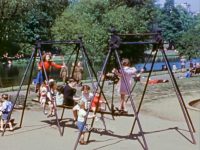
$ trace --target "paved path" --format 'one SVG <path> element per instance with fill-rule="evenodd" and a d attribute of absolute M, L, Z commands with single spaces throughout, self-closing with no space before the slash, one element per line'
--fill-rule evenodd
<path fill-rule="evenodd" d="M 163 98 L 159 100 L 145 103 L 142 107 L 142 111 L 139 115 L 148 145 L 149 150 L 200 150 L 200 112 L 189 110 L 192 119 L 197 132 L 194 134 L 197 144 L 195 145 L 190 142 L 191 138 L 186 125 L 179 105 L 176 97 L 172 96 L 172 97 Z M 28 102 L 29 105 L 24 117 L 22 129 L 17 129 L 13 132 L 7 131 L 4 137 L 0 137 L 0 148 L 3 150 L 72 150 L 78 135 L 76 127 L 72 125 L 70 118 L 72 118 L 72 114 L 71 110 L 67 110 L 64 117 L 64 137 L 60 136 L 58 131 L 56 125 L 51 125 L 51 121 L 41 112 L 41 109 L 38 104 L 32 102 Z M 79 145 L 77 149 L 84 150 L 113 150 L 111 149 L 119 150 L 123 149 L 128 150 L 144 150 L 137 138 L 141 141 L 141 136 L 138 136 L 138 127 L 135 128 L 133 137 L 128 137 L 134 118 L 122 117 L 115 117 L 114 121 L 110 115 L 105 115 L 108 132 L 106 133 L 97 131 L 91 134 L 90 143 L 83 146 Z M 184 95 L 186 102 L 192 99 L 200 98 L 198 93 L 192 93 L 188 95 Z M 12 114 L 17 123 L 15 127 L 18 126 L 21 111 L 17 110 Z M 103 128 L 103 127 L 100 121 L 96 121 L 94 125 L 95 128 Z M 129 103 L 129 113 L 132 112 Z M 58 113 L 61 114 L 61 110 L 59 109 Z"/>

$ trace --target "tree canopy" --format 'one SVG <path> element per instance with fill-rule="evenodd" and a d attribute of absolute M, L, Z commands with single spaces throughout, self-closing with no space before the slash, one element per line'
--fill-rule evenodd
<path fill-rule="evenodd" d="M 94 61 L 101 61 L 107 50 L 109 36 L 108 29 L 110 26 L 114 26 L 119 33 L 130 33 L 149 32 L 154 31 L 159 27 L 162 31 L 165 41 L 173 41 L 177 50 L 179 51 L 180 55 L 185 55 L 189 57 L 199 57 L 199 48 L 200 39 L 198 34 L 200 29 L 200 17 L 190 12 L 185 8 L 179 5 L 175 5 L 174 0 L 166 0 L 166 1 L 163 7 L 155 4 L 156 0 L 61 0 L 57 1 L 53 0 L 3 0 L 0 4 L 0 55 L 7 51 L 10 54 L 14 54 L 20 51 L 24 53 L 29 53 L 35 42 L 35 37 L 39 34 L 42 40 L 47 40 L 54 39 L 59 40 L 76 39 L 78 35 L 82 35 L 87 49 L 93 58 Z M 143 59 L 143 51 L 151 47 L 137 46 L 125 46 L 120 48 L 121 49 L 120 53 L 122 57 L 131 57 L 132 61 L 136 62 Z M 140 37 L 125 37 L 126 40 L 130 41 L 145 40 Z M 66 53 L 72 49 L 72 47 L 62 47 L 62 50 Z"/>

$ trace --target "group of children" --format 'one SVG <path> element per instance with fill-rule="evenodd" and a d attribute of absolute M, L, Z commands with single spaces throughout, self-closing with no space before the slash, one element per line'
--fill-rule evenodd
<path fill-rule="evenodd" d="M 82 85 L 81 92 L 81 96 L 76 96 L 77 86 L 77 81 L 73 77 L 67 80 L 67 82 L 63 85 L 58 86 L 55 80 L 51 79 L 47 82 L 44 80 L 46 75 L 44 74 L 44 70 L 41 70 L 41 77 L 43 78 L 43 82 L 40 85 L 39 90 L 38 88 L 39 94 L 39 100 L 43 109 L 44 114 L 48 117 L 51 117 L 55 115 L 55 108 L 59 105 L 63 105 L 72 106 L 73 119 L 81 133 L 80 144 L 85 144 L 84 135 L 88 130 L 85 125 L 86 115 L 88 118 L 92 118 L 96 117 L 95 113 L 97 109 L 101 110 L 101 104 L 106 102 L 101 96 L 100 91 L 96 89 L 96 93 L 90 92 L 90 86 L 86 85 Z M 136 77 L 137 70 L 133 67 L 130 67 L 130 63 L 129 59 L 123 59 L 121 63 L 122 63 L 122 69 L 113 69 L 112 72 L 119 77 L 118 89 L 120 96 L 120 103 L 117 109 L 122 112 L 127 112 L 125 96 L 129 95 L 131 86 L 132 78 L 135 74 Z M 7 102 L 3 102 L 1 109 L 2 114 L 1 121 L 1 131 L 3 128 L 3 124 L 8 118 L 7 117 L 10 110 L 6 110 L 8 101 L 8 94 L 1 97 Z M 55 66 L 59 68 L 63 68 L 62 66 L 58 66 L 52 62 L 49 61 L 50 59 L 48 55 L 46 55 L 43 60 L 45 69 L 47 73 L 47 77 L 49 77 L 49 69 L 51 65 Z M 48 102 L 49 112 L 46 111 L 46 105 Z M 86 110 L 90 110 L 89 109 L 93 112 L 88 115 Z M 9 121 L 10 130 L 13 130 L 11 123 Z M 42 67 L 41 64 L 38 66 Z M 122 76 L 124 72 L 124 77 Z M 81 78 L 83 77 L 78 77 Z"/>

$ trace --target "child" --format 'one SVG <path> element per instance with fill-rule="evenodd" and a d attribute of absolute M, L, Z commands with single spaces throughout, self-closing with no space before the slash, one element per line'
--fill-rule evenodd
<path fill-rule="evenodd" d="M 99 110 L 101 109 L 101 105 L 104 103 L 107 103 L 105 101 L 101 99 L 100 95 L 97 91 L 93 99 L 91 106 L 91 109 L 94 113 L 98 107 L 98 111 Z"/>
<path fill-rule="evenodd" d="M 106 101 L 102 99 L 99 93 L 100 92 L 96 92 L 96 93 L 93 99 L 91 106 L 91 110 L 95 113 L 97 108 L 99 112 L 100 111 L 103 111 L 105 109 L 102 108 L 102 104 L 105 104 L 106 102 Z M 95 121 L 98 121 L 100 119 L 102 121 L 104 128 L 105 132 L 106 130 L 106 126 L 104 118 L 103 113 L 100 113 L 101 115 L 99 119 L 96 115 Z"/>
<path fill-rule="evenodd" d="M 121 98 L 120 104 L 119 108 L 117 108 L 120 112 L 124 112 L 127 113 L 126 106 L 125 96 L 128 95 L 127 87 L 130 91 L 131 87 L 131 83 L 133 75 L 136 75 L 137 70 L 136 69 L 135 67 L 130 67 L 130 63 L 129 59 L 123 59 L 121 63 L 123 68 L 122 68 L 124 72 L 125 78 L 124 80 L 123 78 L 121 70 L 118 71 L 118 70 L 114 68 L 112 71 L 114 73 L 120 77 L 119 86 L 119 91 Z M 126 88 L 125 79 L 127 82 L 127 86 Z M 139 77 L 140 75 L 140 74 L 136 76 Z"/>
<path fill-rule="evenodd" d="M 57 87 L 56 100 L 56 105 L 63 105 L 64 97 L 64 87 L 63 86 L 59 86 Z"/>
<path fill-rule="evenodd" d="M 45 83 L 42 83 L 41 87 L 40 85 L 40 103 L 43 109 L 44 114 L 46 114 L 45 110 L 45 106 L 47 98 L 47 93 L 48 91 Z"/>
<path fill-rule="evenodd" d="M 60 72 L 60 76 L 65 84 L 66 80 L 67 82 L 68 74 L 68 68 L 65 64 L 64 67 L 61 68 Z"/>
<path fill-rule="evenodd" d="M 81 100 L 82 101 L 85 103 L 85 108 L 88 109 L 92 98 L 93 98 L 93 94 L 89 92 L 90 88 L 88 85 L 83 85 L 81 91 L 82 91 L 82 95 Z M 80 109 L 80 105 L 78 104 L 74 106 L 72 110 L 73 110 L 74 120 L 75 122 L 77 119 L 78 115 L 77 114 Z"/>
<path fill-rule="evenodd" d="M 85 104 L 82 100 L 80 103 L 80 109 L 78 113 L 78 117 L 77 126 L 80 132 L 83 132 L 81 133 L 80 142 L 78 143 L 82 144 L 86 144 L 86 142 L 84 140 L 85 133 L 89 131 L 86 126 L 85 124 L 84 126 L 84 122 L 86 118 L 87 113 L 85 110 Z M 88 116 L 87 118 L 89 119 L 95 117 L 95 115 L 91 115 L 93 116 Z"/>
<path fill-rule="evenodd" d="M 3 126 L 5 122 L 7 122 L 8 119 L 9 130 L 12 131 L 13 131 L 13 128 L 11 123 L 10 118 L 7 118 L 10 116 L 8 116 L 10 112 L 11 111 L 13 106 L 12 102 L 8 100 L 8 94 L 2 94 L 3 103 L 2 104 L 2 110 L 1 108 L 2 114 L 0 126 L 0 130 L 3 131 Z"/>
<path fill-rule="evenodd" d="M 189 78 L 193 75 L 192 74 L 188 68 L 185 74 L 185 78 Z"/>
<path fill-rule="evenodd" d="M 53 117 L 55 114 L 55 106 L 56 92 L 57 86 L 56 82 L 52 79 L 50 79 L 49 82 L 50 92 L 47 93 L 47 96 L 49 100 L 48 102 L 49 106 L 49 112 L 47 117 Z"/>

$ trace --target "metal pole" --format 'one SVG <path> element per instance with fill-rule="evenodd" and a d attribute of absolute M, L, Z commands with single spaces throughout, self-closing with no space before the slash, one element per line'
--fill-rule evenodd
<path fill-rule="evenodd" d="M 98 106 L 97 104 L 96 109 L 94 113 L 96 116 L 96 114 L 98 110 L 100 97 L 101 97 L 101 93 L 104 93 L 102 92 L 101 91 L 99 97 L 98 102 Z M 91 133 L 91 132 L 90 130 L 87 138 L 87 143 L 89 141 Z M 93 118 L 91 124 L 90 128 L 91 127 L 92 128 L 94 124 L 95 118 Z M 103 81 L 105 81 L 103 78 L 102 85 L 100 88 L 100 89 L 103 88 L 105 82 Z M 101 115 L 103 121 L 104 120 L 103 115 L 100 111 Z M 106 99 L 106 103 L 109 103 L 107 101 Z M 103 122 L 104 124 L 105 127 L 105 122 Z M 111 111 L 111 113 L 112 113 L 112 112 Z"/>
<path fill-rule="evenodd" d="M 139 114 L 141 108 L 144 98 L 148 84 L 149 78 L 150 80 L 151 73 L 152 73 L 155 62 L 157 56 L 158 50 L 156 50 L 156 52 L 153 58 L 153 59 L 149 73 L 147 79 L 144 89 L 142 95 L 138 108 L 137 113 Z M 130 135 L 131 135 L 134 129 L 136 121 L 136 119 L 135 117 L 132 128 L 131 129 Z"/>
<path fill-rule="evenodd" d="M 12 113 L 15 105 L 18 99 L 20 91 L 21 91 L 22 86 L 24 82 L 28 71 L 33 60 L 34 56 L 36 52 L 36 49 L 33 50 L 35 51 L 33 51 L 29 62 L 26 68 L 23 76 L 18 90 L 15 100 L 13 104 L 13 106 L 10 112 L 9 111 L 8 119 L 5 124 L 4 129 L 2 133 L 2 137 L 4 135 L 6 127 L 10 119 Z"/>
<path fill-rule="evenodd" d="M 168 72 L 169 74 L 174 88 L 180 104 L 183 114 L 189 130 L 193 141 L 193 144 L 197 144 L 196 143 L 193 133 L 194 129 L 194 127 L 192 123 L 191 119 L 186 107 L 182 96 L 178 86 L 175 78 L 172 71 L 168 60 L 165 52 L 162 48 L 161 51 L 162 54 L 168 69 Z M 192 130 L 193 129 L 193 132 Z"/>
<path fill-rule="evenodd" d="M 82 133 L 82 132 L 87 120 L 87 118 L 89 114 L 92 102 L 91 101 L 90 107 L 87 112 L 86 116 L 84 120 L 84 125 L 83 125 L 81 130 L 78 135 L 77 139 L 74 146 L 74 150 L 76 150 L 79 142 L 80 137 Z M 101 82 L 102 76 L 103 76 L 105 71 L 106 65 L 110 57 L 112 51 L 113 50 L 109 49 L 108 55 L 107 55 L 104 63 L 102 69 L 101 74 L 98 81 L 98 85 L 100 85 L 100 80 Z M 99 87 L 96 87 L 95 92 L 97 92 L 97 88 Z"/>
<path fill-rule="evenodd" d="M 147 150 L 148 150 L 148 147 L 144 134 L 140 121 L 138 115 L 134 102 L 134 101 L 131 94 L 130 89 L 128 87 L 128 82 L 125 77 L 125 73 L 123 69 L 122 64 L 121 65 L 119 55 L 117 49 L 114 49 L 115 53 L 115 55 L 119 64 L 121 70 L 122 76 L 122 78 L 125 84 L 126 88 L 126 89 L 128 92 L 128 94 L 130 98 L 131 103 L 135 116 L 135 117 L 137 121 L 140 132 L 144 143 L 144 149 Z"/>
<path fill-rule="evenodd" d="M 54 110 L 55 110 L 55 114 L 57 125 L 60 135 L 61 137 L 62 135 L 62 133 L 60 125 L 58 118 L 57 109 L 55 103 L 55 99 L 52 98 L 52 96 L 51 91 L 49 85 L 49 80 L 45 69 L 43 59 L 42 61 L 42 56 L 40 48 L 41 48 L 41 44 L 40 46 L 41 43 L 36 43 L 38 44 L 37 48 L 38 46 L 38 52 L 41 59 L 42 64 L 42 68 L 44 72 L 47 84 L 47 88 L 49 93 L 50 91 L 50 95 Z"/>
<path fill-rule="evenodd" d="M 84 46 L 82 46 L 83 49 L 86 57 L 88 61 L 88 63 L 97 81 L 98 81 L 98 78 L 96 73 L 93 67 L 92 68 L 92 64 L 88 56 Z M 106 104 L 110 112 L 111 111 L 112 111 L 108 103 L 108 101 L 104 93 L 105 92 L 101 92 L 101 93 L 103 96 L 103 97 L 107 103 Z M 100 90 L 103 91 L 103 86 L 100 85 L 100 82 L 97 82 L 98 87 L 100 87 Z M 100 75 L 102 76 L 99 77 L 100 81 L 104 73 Z M 114 120 L 114 116 L 112 115 L 113 120 Z"/>
<path fill-rule="evenodd" d="M 20 127 L 21 129 L 24 114 L 27 100 L 28 94 L 29 89 L 30 87 L 32 76 L 33 71 L 35 62 L 36 61 L 37 49 L 37 47 L 34 54 L 34 58 L 32 64 L 30 73 L 28 81 L 28 85 L 26 86 L 28 86 L 26 92 L 25 98 L 23 106 L 22 115 L 21 113 Z"/>
<path fill-rule="evenodd" d="M 77 50 L 76 56 L 73 68 L 71 74 L 72 79 L 74 75 L 75 67 L 76 67 L 79 54 L 80 46 L 79 47 Z"/>

